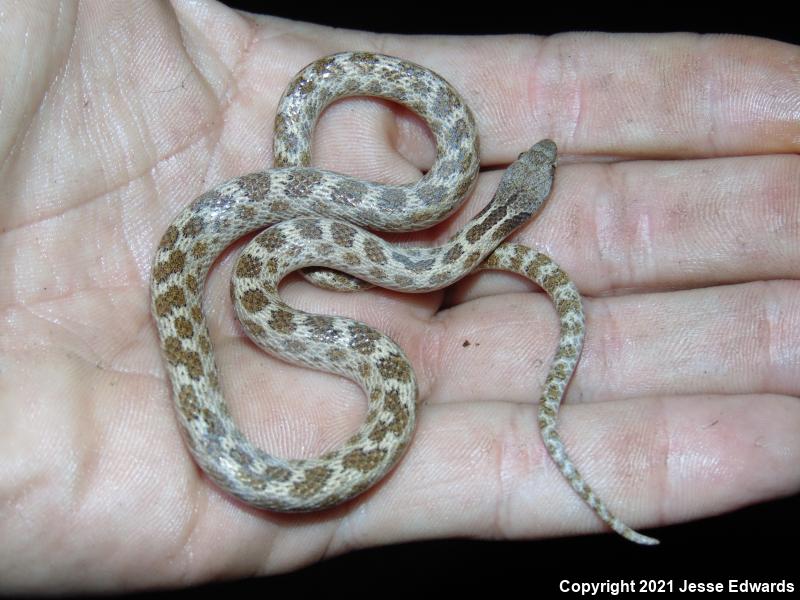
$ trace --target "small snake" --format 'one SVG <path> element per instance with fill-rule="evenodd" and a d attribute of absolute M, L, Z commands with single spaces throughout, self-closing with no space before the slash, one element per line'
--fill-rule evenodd
<path fill-rule="evenodd" d="M 425 68 L 390 56 L 349 52 L 324 57 L 304 68 L 293 80 L 281 100 L 275 122 L 274 169 L 233 178 L 204 193 L 179 214 L 162 237 L 155 256 L 152 279 L 152 307 L 182 432 L 194 459 L 218 486 L 254 507 L 283 512 L 316 511 L 340 504 L 367 490 L 390 471 L 408 447 L 415 426 L 418 392 L 413 368 L 403 351 L 389 338 L 365 324 L 347 318 L 306 314 L 280 301 L 277 285 L 287 273 L 311 266 L 303 275 L 319 286 L 342 290 L 362 289 L 371 284 L 414 294 L 443 288 L 480 268 L 515 272 L 539 284 L 553 300 L 561 322 L 559 345 L 544 386 L 538 422 L 547 450 L 566 479 L 601 519 L 626 538 L 645 545 L 658 542 L 631 529 L 615 518 L 584 481 L 568 457 L 556 430 L 558 407 L 580 356 L 585 327 L 579 292 L 564 272 L 548 256 L 524 246 L 502 242 L 537 211 L 552 188 L 557 146 L 544 139 L 522 154 L 505 172 L 492 201 L 444 245 L 433 248 L 398 248 L 364 230 L 408 231 L 426 228 L 446 218 L 472 188 L 480 167 L 475 119 L 457 92 L 439 76 Z M 235 264 L 231 292 L 239 321 L 255 344 L 286 361 L 345 376 L 361 385 L 370 403 L 367 418 L 359 430 L 340 447 L 318 458 L 289 460 L 270 455 L 247 440 L 232 419 L 223 397 L 202 305 L 202 293 L 210 266 L 225 248 L 245 234 L 267 227 L 245 247 Z M 384 97 L 402 103 L 426 120 L 437 142 L 435 165 L 415 184 L 396 186 L 372 183 L 309 166 L 312 129 L 324 108 L 338 98 L 355 95 Z"/>

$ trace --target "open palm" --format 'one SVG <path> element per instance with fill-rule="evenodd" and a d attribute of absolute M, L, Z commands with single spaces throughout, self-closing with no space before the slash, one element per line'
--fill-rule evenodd
<path fill-rule="evenodd" d="M 169 584 L 285 570 L 355 547 L 428 537 L 463 535 L 539 537 L 604 529 L 550 463 L 538 435 L 534 405 L 555 345 L 558 324 L 549 303 L 529 282 L 500 273 L 481 273 L 444 292 L 412 296 L 377 290 L 352 295 L 324 292 L 294 277 L 282 287 L 286 301 L 307 311 L 353 316 L 391 335 L 415 363 L 424 405 L 412 448 L 388 478 L 356 501 L 320 514 L 286 516 L 252 510 L 220 491 L 201 474 L 181 442 L 149 309 L 149 275 L 156 244 L 172 218 L 199 193 L 230 177 L 270 167 L 273 116 L 280 94 L 294 73 L 319 56 L 348 49 L 377 50 L 421 63 L 448 78 L 475 111 L 481 134 L 482 164 L 501 167 L 543 136 L 556 140 L 563 156 L 553 192 L 539 216 L 516 232 L 514 240 L 546 251 L 568 271 L 586 297 L 588 343 L 563 411 L 562 434 L 588 480 L 625 522 L 644 528 L 709 515 L 796 491 L 800 485 L 800 377 L 798 279 L 800 188 L 798 77 L 798 47 L 757 39 L 662 36 L 563 35 L 550 38 L 401 38 L 343 31 L 240 14 L 216 4 L 97 4 L 10 9 L 0 30 L 4 46 L 21 50 L 2 57 L 0 247 L 2 332 L 0 339 L 0 578 L 20 588 L 60 584 L 109 588 Z M 237 422 L 253 441 L 277 455 L 314 456 L 345 440 L 363 418 L 364 397 L 354 383 L 288 365 L 264 355 L 242 336 L 226 294 L 232 250 L 214 268 L 206 293 L 206 308 L 225 390 Z M 331 106 L 316 131 L 314 165 L 394 184 L 413 180 L 433 160 L 433 146 L 422 122 L 411 113 L 385 101 L 352 99 Z M 502 172 L 484 172 L 475 193 L 447 224 L 399 240 L 442 241 L 486 205 Z"/>

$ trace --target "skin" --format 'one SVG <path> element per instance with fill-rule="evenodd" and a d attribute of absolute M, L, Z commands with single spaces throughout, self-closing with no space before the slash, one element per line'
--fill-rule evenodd
<path fill-rule="evenodd" d="M 0 575 L 6 590 L 122 590 L 286 571 L 350 549 L 418 539 L 460 536 L 523 539 L 606 531 L 550 463 L 536 430 L 535 401 L 555 347 L 557 323 L 549 301 L 522 278 L 485 272 L 442 292 L 410 296 L 379 290 L 347 295 L 321 291 L 294 276 L 281 288 L 286 301 L 298 308 L 359 318 L 396 339 L 414 363 L 424 404 L 412 448 L 389 477 L 359 500 L 320 515 L 277 515 L 246 508 L 202 478 L 180 439 L 148 304 L 150 266 L 156 244 L 169 222 L 192 198 L 225 179 L 271 166 L 271 123 L 279 95 L 294 73 L 316 57 L 349 48 L 376 50 L 422 63 L 449 79 L 476 112 L 485 167 L 503 167 L 538 138 L 556 139 L 561 157 L 553 193 L 536 219 L 520 228 L 512 240 L 544 250 L 564 267 L 584 295 L 588 329 L 586 349 L 562 411 L 561 430 L 576 464 L 610 507 L 633 526 L 647 528 L 714 515 L 799 491 L 800 446 L 800 303 L 800 161 L 799 48 L 755 38 L 676 35 L 581 35 L 414 39 L 362 33 L 244 15 L 215 4 L 20 4 L 3 7 L 2 45 L 25 50 L 2 54 L 0 292 Z M 242 336 L 226 294 L 233 250 L 213 270 L 205 296 L 211 332 L 233 416 L 256 444 L 287 456 L 319 455 L 347 438 L 362 420 L 365 402 L 355 384 L 269 359 Z M 385 102 L 357 99 L 336 104 L 323 116 L 314 142 L 314 165 L 386 182 L 413 181 L 432 159 L 433 146 L 419 118 Z M 499 169 L 483 174 L 475 192 L 456 215 L 433 231 L 388 238 L 439 243 L 480 210 L 497 186 Z"/>

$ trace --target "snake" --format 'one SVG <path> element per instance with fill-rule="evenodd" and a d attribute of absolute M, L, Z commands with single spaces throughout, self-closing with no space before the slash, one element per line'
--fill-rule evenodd
<path fill-rule="evenodd" d="M 366 324 L 342 317 L 310 314 L 286 305 L 279 296 L 278 283 L 289 273 L 300 270 L 309 281 L 324 288 L 353 291 L 374 285 L 402 292 L 422 293 L 441 289 L 480 269 L 506 270 L 532 280 L 546 292 L 559 315 L 559 343 L 543 387 L 537 421 L 546 450 L 565 479 L 596 514 L 617 533 L 636 543 L 653 544 L 658 541 L 635 531 L 614 516 L 579 473 L 557 431 L 558 410 L 581 353 L 586 326 L 580 294 L 565 272 L 548 255 L 505 239 L 538 211 L 552 188 L 557 157 L 556 143 L 546 138 L 525 151 L 504 172 L 491 202 L 445 243 L 436 247 L 406 247 L 388 243 L 373 232 L 420 231 L 449 217 L 473 188 L 480 168 L 477 126 L 473 113 L 453 87 L 430 69 L 399 58 L 368 52 L 344 52 L 320 58 L 302 69 L 291 81 L 279 103 L 275 119 L 273 168 L 228 179 L 195 199 L 169 224 L 156 249 L 151 278 L 151 307 L 182 437 L 196 463 L 217 486 L 250 506 L 269 511 L 297 513 L 325 510 L 356 498 L 386 476 L 402 458 L 413 437 L 420 402 L 417 382 L 410 359 L 392 339 Z M 230 288 L 237 318 L 248 337 L 261 348 L 285 361 L 343 376 L 362 386 L 369 408 L 360 429 L 338 447 L 318 457 L 294 459 L 273 456 L 249 441 L 234 421 L 225 400 L 201 301 L 207 276 L 217 257 L 235 240 L 259 230 L 234 263 Z M 381 97 L 405 106 L 425 120 L 436 142 L 435 162 L 417 182 L 401 185 L 378 184 L 310 166 L 312 132 L 320 115 L 333 101 L 350 96 Z"/>

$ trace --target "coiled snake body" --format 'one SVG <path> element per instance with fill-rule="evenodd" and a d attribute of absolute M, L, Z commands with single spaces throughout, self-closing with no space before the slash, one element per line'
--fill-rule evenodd
<path fill-rule="evenodd" d="M 344 53 L 322 58 L 303 69 L 290 84 L 280 104 L 275 126 L 275 169 L 234 178 L 201 195 L 178 216 L 161 239 L 153 266 L 152 305 L 182 433 L 196 461 L 219 486 L 247 503 L 263 509 L 292 512 L 320 510 L 351 499 L 381 479 L 401 457 L 412 436 L 416 419 L 417 385 L 409 360 L 393 341 L 366 325 L 346 318 L 306 314 L 281 302 L 276 286 L 287 273 L 305 267 L 326 267 L 304 275 L 319 286 L 353 290 L 373 284 L 404 292 L 422 292 L 443 288 L 479 268 L 508 270 L 532 279 L 548 293 L 559 314 L 561 329 L 559 345 L 544 386 L 538 421 L 548 451 L 569 483 L 606 523 L 626 538 L 643 544 L 655 541 L 632 530 L 615 518 L 586 484 L 566 454 L 556 430 L 557 411 L 580 354 L 585 328 L 579 292 L 561 269 L 546 256 L 527 247 L 501 242 L 537 211 L 551 189 L 556 159 L 556 145 L 547 139 L 536 144 L 508 168 L 491 203 L 444 245 L 436 248 L 403 248 L 391 245 L 361 227 L 385 231 L 406 231 L 426 228 L 448 216 L 474 184 L 479 168 L 476 128 L 472 113 L 446 81 L 423 67 L 391 57 L 367 53 Z M 291 460 L 274 457 L 250 443 L 233 422 L 222 395 L 202 305 L 202 291 L 211 264 L 229 244 L 247 233 L 270 226 L 248 244 L 235 264 L 231 292 L 240 322 L 255 344 L 288 361 L 345 376 L 361 384 L 370 402 L 366 421 L 344 445 L 318 458 Z M 426 120 L 438 144 L 435 164 L 416 184 L 401 186 L 380 185 L 309 167 L 311 131 L 321 111 L 336 98 L 355 95 L 382 96 L 407 105 Z"/>

